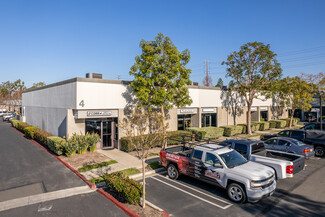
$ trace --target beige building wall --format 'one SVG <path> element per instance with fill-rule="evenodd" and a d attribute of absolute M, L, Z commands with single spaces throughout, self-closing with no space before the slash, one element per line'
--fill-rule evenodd
<path fill-rule="evenodd" d="M 82 134 L 84 135 L 85 133 L 85 119 L 75 119 L 74 117 L 73 110 L 71 109 L 67 109 L 67 137 L 71 137 L 73 133 Z"/>
<path fill-rule="evenodd" d="M 178 129 L 177 112 L 177 108 L 173 108 L 169 110 L 168 111 L 166 115 L 166 122 L 168 125 L 167 131 L 177 131 Z"/>
<path fill-rule="evenodd" d="M 228 109 L 224 107 L 221 107 L 217 108 L 217 120 L 218 118 L 217 125 L 218 127 L 228 125 L 234 125 L 234 116 L 230 108 Z M 245 107 L 240 107 L 237 112 L 236 119 L 236 124 L 241 124 L 246 123 L 247 108 Z"/>
<path fill-rule="evenodd" d="M 271 107 L 269 107 L 269 110 L 268 108 L 270 120 L 275 120 L 288 118 L 288 109 L 283 107 L 275 106 Z"/>

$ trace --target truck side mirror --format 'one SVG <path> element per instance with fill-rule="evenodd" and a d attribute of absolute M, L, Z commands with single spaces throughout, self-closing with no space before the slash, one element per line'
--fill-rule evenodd
<path fill-rule="evenodd" d="M 219 163 L 214 163 L 213 166 L 217 168 L 223 168 L 223 166 Z"/>

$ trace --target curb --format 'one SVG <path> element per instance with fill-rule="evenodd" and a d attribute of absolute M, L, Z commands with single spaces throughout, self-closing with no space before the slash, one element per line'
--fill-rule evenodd
<path fill-rule="evenodd" d="M 165 217 L 170 217 L 168 213 L 155 205 L 148 201 L 146 201 L 146 204 L 151 207 L 163 213 Z"/>
<path fill-rule="evenodd" d="M 69 169 L 78 177 L 84 181 L 90 188 L 91 189 L 95 189 L 96 187 L 96 185 L 87 180 L 85 177 L 76 170 L 73 168 L 68 164 L 62 160 L 57 156 L 49 150 L 40 144 L 36 141 L 32 139 L 27 139 L 29 140 L 47 152 L 54 157 L 59 161 L 65 166 Z M 24 135 L 23 133 L 16 129 L 17 128 L 11 127 L 14 129 L 19 133 L 22 135 Z"/>
<path fill-rule="evenodd" d="M 108 193 L 106 192 L 102 189 L 98 189 L 97 192 L 99 193 L 109 200 L 117 206 L 123 211 L 127 214 L 132 217 L 141 217 L 139 216 L 134 212 L 127 207 L 123 204 L 118 201 L 112 196 Z"/>
<path fill-rule="evenodd" d="M 157 174 L 155 173 L 160 173 L 166 170 L 163 166 L 162 168 L 160 168 L 146 172 L 145 174 L 146 176 L 148 175 Z M 129 176 L 129 178 L 134 179 L 136 179 L 134 180 L 142 178 L 142 173 L 137 173 L 139 174 L 136 174 Z"/>

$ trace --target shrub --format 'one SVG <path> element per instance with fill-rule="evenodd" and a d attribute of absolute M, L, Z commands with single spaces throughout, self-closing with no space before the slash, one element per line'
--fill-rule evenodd
<path fill-rule="evenodd" d="M 28 138 L 34 139 L 34 135 L 35 131 L 37 131 L 40 129 L 37 127 L 33 126 L 31 127 L 26 127 L 24 130 L 25 136 Z"/>
<path fill-rule="evenodd" d="M 284 128 L 286 125 L 286 121 L 282 120 L 276 120 L 274 121 L 276 124 L 276 128 Z"/>
<path fill-rule="evenodd" d="M 121 150 L 126 152 L 130 152 L 134 150 L 135 149 L 130 143 L 128 139 L 123 137 L 123 138 L 120 139 Z"/>
<path fill-rule="evenodd" d="M 258 122 L 251 122 L 251 128 L 252 132 L 259 131 L 260 127 L 260 123 Z"/>
<path fill-rule="evenodd" d="M 227 137 L 233 136 L 234 135 L 241 134 L 243 129 L 243 127 L 241 126 L 237 126 L 230 125 L 226 126 L 221 126 L 221 128 L 224 128 L 224 133 L 223 135 Z"/>
<path fill-rule="evenodd" d="M 241 126 L 242 128 L 242 132 L 240 133 L 245 134 L 246 134 L 247 130 L 247 124 L 239 124 L 236 126 Z"/>
<path fill-rule="evenodd" d="M 205 127 L 201 128 L 202 130 L 206 132 L 206 133 L 205 137 L 208 138 L 212 139 L 216 139 L 222 136 L 223 136 L 224 132 L 224 128 L 218 127 Z"/>
<path fill-rule="evenodd" d="M 168 131 L 167 134 L 167 145 L 176 145 L 182 143 L 184 137 L 185 141 L 189 141 L 191 139 L 192 133 L 191 131 L 186 131 L 180 130 L 178 131 Z M 173 138 L 170 138 L 171 137 Z"/>
<path fill-rule="evenodd" d="M 67 157 L 74 156 L 72 155 L 76 154 L 77 148 L 78 150 L 78 145 L 73 141 L 70 140 L 68 141 L 65 140 L 61 142 L 62 147 L 63 147 L 64 153 Z"/>
<path fill-rule="evenodd" d="M 17 125 L 17 129 L 22 132 L 24 133 L 24 129 L 27 127 L 31 127 L 32 126 L 24 122 L 19 122 Z"/>
<path fill-rule="evenodd" d="M 293 125 L 297 125 L 300 121 L 300 118 L 293 118 Z"/>
<path fill-rule="evenodd" d="M 103 176 L 106 186 L 111 190 L 116 192 L 119 196 L 123 198 L 128 202 L 134 204 L 139 204 L 142 196 L 143 187 L 142 184 L 134 180 L 127 177 L 120 172 L 113 172 L 115 173 L 108 174 L 104 174 Z"/>
<path fill-rule="evenodd" d="M 20 121 L 16 119 L 11 119 L 10 121 L 12 126 L 16 128 L 17 128 L 19 123 L 20 123 Z"/>
<path fill-rule="evenodd" d="M 52 134 L 42 130 L 37 130 L 39 131 L 35 131 L 34 134 L 34 140 L 35 140 L 39 143 L 43 145 L 47 146 L 47 137 L 53 136 Z"/>
<path fill-rule="evenodd" d="M 89 150 L 90 152 L 94 152 L 96 149 L 96 145 L 100 140 L 100 138 L 98 134 L 94 133 L 88 133 L 88 131 L 84 137 L 86 141 L 87 145 L 88 143 Z"/>
<path fill-rule="evenodd" d="M 276 122 L 274 121 L 268 121 L 269 123 L 269 128 L 276 128 Z"/>
<path fill-rule="evenodd" d="M 60 137 L 52 136 L 48 137 L 47 138 L 47 145 L 50 150 L 58 155 L 62 155 L 64 152 L 64 146 L 63 144 L 65 141 L 66 140 Z"/>
<path fill-rule="evenodd" d="M 288 119 L 279 119 L 285 121 L 286 123 L 285 127 L 289 127 L 290 123 L 290 118 L 286 118 Z"/>
<path fill-rule="evenodd" d="M 268 122 L 263 121 L 261 122 L 260 123 L 259 130 L 262 131 L 268 130 L 270 127 L 270 123 Z"/>
<path fill-rule="evenodd" d="M 202 130 L 202 128 L 194 127 L 190 127 L 186 129 L 191 132 L 193 134 L 195 134 L 195 140 L 199 140 L 197 141 L 204 139 L 204 138 L 206 135 L 206 131 Z"/>

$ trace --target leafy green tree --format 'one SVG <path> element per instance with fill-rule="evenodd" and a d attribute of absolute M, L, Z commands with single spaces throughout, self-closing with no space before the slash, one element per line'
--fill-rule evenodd
<path fill-rule="evenodd" d="M 33 85 L 29 88 L 27 89 L 33 89 L 45 86 L 46 85 L 45 82 L 39 82 L 37 83 L 33 83 Z"/>
<path fill-rule="evenodd" d="M 142 163 L 143 192 L 142 201 L 142 207 L 145 208 L 145 195 L 146 189 L 145 165 L 145 161 L 149 154 L 150 149 L 154 146 L 161 145 L 164 139 L 163 134 L 164 130 L 163 121 L 164 119 L 161 114 L 151 112 L 144 108 L 139 107 L 132 110 L 128 117 L 123 119 L 119 124 L 119 128 L 124 131 L 127 139 L 136 151 L 137 157 L 141 159 Z"/>
<path fill-rule="evenodd" d="M 215 87 L 223 88 L 224 84 L 223 80 L 221 79 L 223 78 L 219 78 Z"/>
<path fill-rule="evenodd" d="M 284 105 L 288 107 L 291 107 L 290 122 L 289 128 L 290 127 L 291 129 L 292 124 L 293 116 L 296 109 L 301 108 L 303 111 L 308 110 L 312 107 L 311 102 L 313 101 L 313 97 L 315 94 L 316 89 L 317 91 L 316 85 L 307 82 L 301 79 L 301 78 L 297 76 L 295 77 L 287 77 L 283 79 L 276 83 L 276 87 L 274 87 L 278 90 L 277 93 L 281 101 L 280 102 Z"/>
<path fill-rule="evenodd" d="M 227 76 L 233 78 L 235 82 L 235 89 L 240 95 L 244 97 L 247 105 L 248 110 L 247 115 L 247 133 L 251 135 L 251 109 L 254 99 L 262 92 L 282 75 L 282 70 L 279 63 L 276 59 L 276 54 L 270 50 L 270 45 L 265 45 L 260 42 L 249 42 L 251 43 L 244 44 L 239 51 L 235 51 L 228 56 L 227 61 L 224 61 L 222 64 L 227 66 Z"/>
<path fill-rule="evenodd" d="M 142 52 L 141 56 L 136 56 L 135 63 L 131 68 L 129 74 L 134 76 L 134 80 L 131 82 L 131 86 L 137 97 L 141 105 L 150 107 L 148 108 L 159 108 L 163 117 L 164 133 L 165 142 L 164 143 L 164 148 L 167 144 L 166 135 L 166 130 L 165 109 L 169 109 L 175 106 L 178 107 L 183 107 L 192 103 L 187 86 L 191 84 L 189 77 L 192 70 L 185 68 L 190 59 L 190 53 L 187 49 L 182 52 L 179 52 L 176 46 L 172 42 L 170 38 L 160 33 L 156 36 L 154 41 L 149 41 L 141 40 L 140 45 Z"/>
<path fill-rule="evenodd" d="M 20 100 L 22 96 L 22 90 L 23 92 L 26 88 L 24 82 L 19 79 L 13 82 L 8 81 L 4 82 L 0 85 L 0 91 L 2 96 L 5 100 L 6 104 L 9 108 L 9 110 L 11 110 L 11 106 L 14 106 L 16 103 L 14 101 Z"/>

